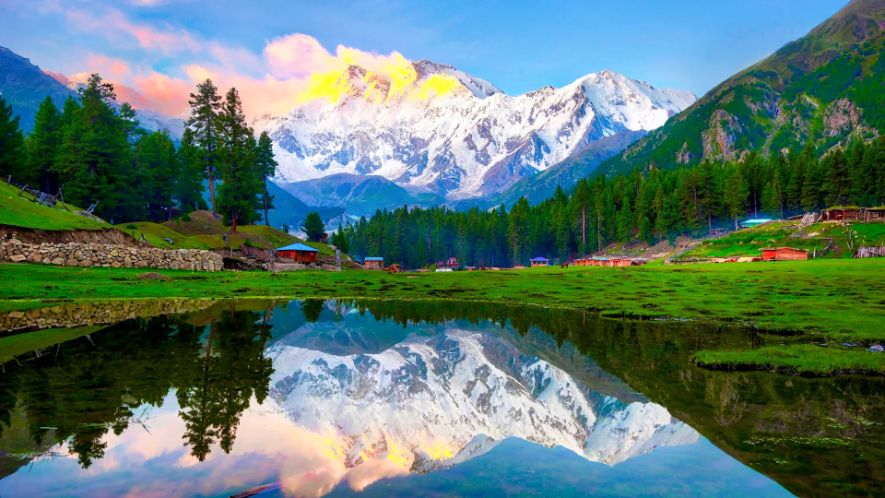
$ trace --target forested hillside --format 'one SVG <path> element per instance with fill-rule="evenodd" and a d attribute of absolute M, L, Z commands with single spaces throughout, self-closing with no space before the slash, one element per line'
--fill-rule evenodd
<path fill-rule="evenodd" d="M 529 258 L 538 255 L 562 259 L 595 251 L 613 242 L 645 241 L 651 243 L 683 234 L 700 235 L 715 227 L 733 228 L 738 220 L 746 216 L 768 216 L 777 218 L 834 205 L 850 204 L 871 206 L 885 203 L 885 136 L 871 142 L 856 141 L 819 159 L 808 148 L 766 158 L 751 152 L 743 161 L 704 162 L 699 165 L 597 177 L 580 181 L 572 196 L 558 189 L 553 197 L 533 207 L 523 197 L 510 209 L 454 211 L 443 208 L 382 211 L 344 230 L 351 253 L 357 256 L 383 255 L 389 263 L 397 262 L 415 268 L 454 256 L 467 265 L 507 266 L 527 263 Z"/>
<path fill-rule="evenodd" d="M 95 215 L 115 223 L 137 220 L 165 221 L 173 215 L 207 207 L 203 199 L 204 179 L 209 181 L 213 208 L 224 215 L 227 223 L 249 224 L 262 219 L 272 206 L 272 198 L 266 188 L 266 180 L 276 168 L 270 138 L 264 133 L 257 141 L 252 130 L 246 123 L 238 93 L 231 88 L 223 100 L 209 81 L 202 83 L 192 95 L 192 116 L 180 147 L 176 147 L 166 131 L 148 132 L 140 127 L 134 111 L 128 103 L 117 104 L 113 86 L 94 73 L 85 87 L 80 90 L 78 100 L 69 97 L 60 111 L 50 96 L 44 99 L 36 113 L 33 131 L 25 137 L 20 127 L 20 120 L 0 95 L 0 176 L 53 195 L 60 194 L 66 202 L 84 207 L 95 205 Z M 216 198 L 214 180 L 223 180 Z"/>
<path fill-rule="evenodd" d="M 854 0 L 803 38 L 788 44 L 769 57 L 721 83 L 686 110 L 672 118 L 662 127 L 600 166 L 600 170 L 608 173 L 629 171 L 636 167 L 671 168 L 686 164 L 696 164 L 706 159 L 738 159 L 751 150 L 765 155 L 810 144 L 815 154 L 822 154 L 837 144 L 844 144 L 853 137 L 869 138 L 885 132 L 885 117 L 881 111 L 885 106 L 885 60 L 881 57 L 885 36 L 885 2 L 878 0 Z"/>

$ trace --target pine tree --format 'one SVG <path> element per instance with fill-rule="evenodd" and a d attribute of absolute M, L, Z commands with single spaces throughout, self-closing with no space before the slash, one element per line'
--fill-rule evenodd
<path fill-rule="evenodd" d="M 843 205 L 847 203 L 850 191 L 850 180 L 847 161 L 843 152 L 839 148 L 836 151 L 826 157 L 823 162 L 822 166 L 826 172 L 823 188 L 826 193 L 825 196 L 826 202 L 830 205 Z"/>
<path fill-rule="evenodd" d="M 207 207 L 203 197 L 203 187 L 202 182 L 205 171 L 201 152 L 196 145 L 193 130 L 187 128 L 184 132 L 180 146 L 177 152 L 179 165 L 178 174 L 175 180 L 174 196 L 180 208 L 186 212 L 192 210 L 203 209 Z"/>
<path fill-rule="evenodd" d="M 65 127 L 64 136 L 55 167 L 65 183 L 65 196 L 67 201 L 85 206 L 97 201 L 99 205 L 96 211 L 99 215 L 113 220 L 123 191 L 122 187 L 131 168 L 130 151 L 124 124 L 110 104 L 116 97 L 113 86 L 103 81 L 98 74 L 92 74 L 85 88 L 80 91 L 81 108 L 74 113 L 69 125 Z M 63 121 L 67 118 L 63 112 Z"/>
<path fill-rule="evenodd" d="M 255 154 L 256 158 L 256 166 L 262 179 L 263 188 L 262 197 L 262 202 L 264 214 L 264 220 L 266 225 L 270 226 L 268 211 L 274 208 L 273 203 L 273 196 L 269 194 L 267 186 L 267 179 L 274 176 L 276 173 L 277 163 L 274 157 L 272 141 L 266 131 L 263 131 L 259 138 Z"/>
<path fill-rule="evenodd" d="M 521 249 L 526 245 L 526 237 L 528 226 L 530 208 L 528 202 L 525 197 L 521 197 L 509 212 L 507 233 L 512 251 L 513 262 L 514 266 L 519 265 Z"/>
<path fill-rule="evenodd" d="M 332 240 L 332 244 L 343 253 L 349 253 L 348 241 L 343 229 L 341 223 L 339 223 L 337 232 L 333 236 Z M 426 260 L 426 257 L 421 259 Z"/>
<path fill-rule="evenodd" d="M 24 138 L 19 125 L 19 117 L 14 115 L 12 106 L 7 104 L 0 94 L 0 174 L 4 177 L 11 175 L 16 175 L 23 174 L 25 169 L 25 155 Z"/>
<path fill-rule="evenodd" d="M 219 132 L 220 126 L 219 114 L 221 107 L 221 97 L 212 81 L 208 79 L 197 85 L 196 92 L 190 94 L 189 104 L 191 108 L 191 114 L 186 122 L 186 126 L 194 131 L 194 143 L 201 153 L 202 164 L 209 186 L 211 210 L 216 211 L 215 179 L 218 173 Z"/>
<path fill-rule="evenodd" d="M 236 232 L 238 224 L 249 224 L 257 220 L 259 204 L 258 194 L 263 190 L 263 178 L 256 164 L 255 153 L 257 146 L 252 130 L 246 123 L 239 95 L 235 88 L 231 88 L 226 95 L 224 104 L 218 117 L 220 125 L 220 169 L 223 182 L 219 192 L 218 211 L 223 212 L 225 223 L 231 225 L 231 231 Z"/>
<path fill-rule="evenodd" d="M 738 219 L 746 213 L 746 204 L 749 193 L 748 188 L 743 175 L 739 167 L 733 167 L 731 173 L 727 178 L 724 187 L 724 202 L 728 215 L 733 219 L 735 228 L 738 229 Z"/>
<path fill-rule="evenodd" d="M 577 215 L 577 221 L 580 228 L 580 238 L 578 242 L 578 252 L 583 255 L 587 253 L 587 213 L 590 206 L 591 196 L 588 182 L 584 179 L 579 181 L 573 196 L 574 210 Z"/>
<path fill-rule="evenodd" d="M 326 235 L 324 224 L 318 212 L 314 211 L 307 214 L 302 229 L 305 233 L 310 241 L 320 241 Z"/>
<path fill-rule="evenodd" d="M 174 180 L 179 176 L 179 161 L 173 144 L 166 131 L 157 131 L 143 137 L 136 143 L 134 154 L 136 167 L 140 174 L 143 192 L 143 200 L 146 207 L 148 219 L 155 221 L 166 221 L 171 215 L 171 211 L 175 184 Z"/>
<path fill-rule="evenodd" d="M 782 219 L 784 215 L 783 206 L 783 199 L 784 195 L 779 171 L 775 169 L 772 179 L 768 182 L 763 190 L 762 197 L 762 207 L 763 211 L 769 214 L 777 216 Z"/>
<path fill-rule="evenodd" d="M 38 185 L 45 192 L 55 194 L 58 190 L 59 184 L 57 175 L 54 171 L 54 163 L 59 150 L 62 136 L 61 123 L 61 115 L 49 96 L 41 102 L 35 117 L 35 126 L 27 141 L 28 157 L 28 175 L 24 179 L 26 183 Z"/>
<path fill-rule="evenodd" d="M 617 226 L 616 237 L 618 241 L 625 243 L 629 242 L 632 236 L 633 228 L 633 222 L 634 218 L 630 203 L 629 196 L 625 195 L 622 200 L 620 209 L 617 218 Z"/>

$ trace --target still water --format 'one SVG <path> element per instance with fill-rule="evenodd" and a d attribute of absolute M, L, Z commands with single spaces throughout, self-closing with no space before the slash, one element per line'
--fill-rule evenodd
<path fill-rule="evenodd" d="M 758 345 L 762 339 L 745 331 L 677 324 L 607 320 L 589 314 L 447 303 L 311 301 L 299 302 L 240 301 L 236 302 L 173 301 L 56 307 L 0 316 L 1 327 L 14 333 L 0 340 L 0 496 L 649 496 L 718 496 L 863 495 L 883 493 L 883 379 L 864 377 L 815 379 L 763 373 L 711 372 L 691 365 L 690 353 L 705 347 Z"/>

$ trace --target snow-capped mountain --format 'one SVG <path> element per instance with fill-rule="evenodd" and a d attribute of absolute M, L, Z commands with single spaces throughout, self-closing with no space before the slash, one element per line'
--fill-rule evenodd
<path fill-rule="evenodd" d="M 331 453 L 348 469 L 379 461 L 392 462 L 404 471 L 424 472 L 453 465 L 483 454 L 505 438 L 516 437 L 547 446 L 563 446 L 592 461 L 613 465 L 663 446 L 690 444 L 698 440 L 698 432 L 671 416 L 663 406 L 647 402 L 623 402 L 613 397 L 595 393 L 574 380 L 568 373 L 537 357 L 524 354 L 500 334 L 449 329 L 429 337 L 412 335 L 382 352 L 336 355 L 279 341 L 268 350 L 276 369 L 271 381 L 271 397 L 290 420 L 327 441 Z"/>
<path fill-rule="evenodd" d="M 687 91 L 659 89 L 608 70 L 589 74 L 562 88 L 545 87 L 519 96 L 506 95 L 489 83 L 448 66 L 419 60 L 379 73 L 352 65 L 341 71 L 314 77 L 298 104 L 288 115 L 263 119 L 259 125 L 271 134 L 280 166 L 275 180 L 282 186 L 342 173 L 381 176 L 413 192 L 431 192 L 452 200 L 481 197 L 504 191 L 519 179 L 530 176 L 592 146 L 596 141 L 621 134 L 653 130 L 694 101 L 696 96 Z M 297 184 L 287 188 L 297 195 Z"/>

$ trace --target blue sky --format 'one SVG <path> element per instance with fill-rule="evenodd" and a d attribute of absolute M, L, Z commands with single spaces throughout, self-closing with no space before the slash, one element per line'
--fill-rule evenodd
<path fill-rule="evenodd" d="M 152 98 L 163 76 L 173 82 L 187 82 L 197 75 L 209 74 L 247 86 L 243 78 L 261 79 L 275 74 L 262 54 L 270 42 L 295 33 L 309 35 L 333 55 L 338 44 L 368 53 L 386 55 L 396 50 L 409 59 L 428 59 L 452 65 L 487 80 L 509 93 L 518 94 L 546 85 L 561 86 L 587 73 L 607 68 L 658 86 L 688 89 L 700 95 L 725 78 L 802 35 L 843 6 L 846 0 L 743 0 L 739 2 L 646 0 L 530 2 L 526 1 L 378 1 L 374 0 L 210 2 L 197 0 L 136 0 L 112 2 L 77 0 L 0 0 L 0 44 L 28 57 L 43 68 L 70 75 L 95 70 Z"/>

